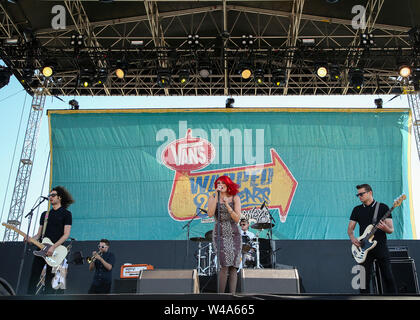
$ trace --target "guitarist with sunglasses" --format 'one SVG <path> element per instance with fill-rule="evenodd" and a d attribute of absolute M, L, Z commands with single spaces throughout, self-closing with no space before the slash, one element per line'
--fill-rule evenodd
<path fill-rule="evenodd" d="M 374 238 L 377 242 L 376 246 L 368 252 L 365 261 L 359 264 L 364 267 L 365 279 L 361 281 L 360 294 L 370 294 L 370 283 L 372 275 L 373 263 L 376 258 L 384 280 L 384 293 L 389 294 L 397 294 L 396 286 L 391 267 L 386 234 L 392 234 L 394 229 L 391 215 L 382 221 L 381 218 L 389 211 L 389 207 L 385 204 L 376 202 L 373 197 L 373 191 L 369 184 L 356 185 L 357 192 L 356 196 L 360 200 L 362 204 L 354 208 L 351 214 L 348 229 L 348 234 L 353 245 L 360 248 L 361 244 L 360 240 L 354 236 L 354 230 L 358 222 L 360 235 L 362 236 L 366 228 L 370 225 L 378 223 Z M 375 217 L 375 210 L 376 212 L 376 220 Z"/>
<path fill-rule="evenodd" d="M 48 196 L 52 208 L 48 211 L 42 212 L 40 220 L 40 225 L 37 234 L 31 239 L 40 240 L 43 238 L 48 238 L 52 241 L 53 245 L 48 249 L 47 256 L 51 256 L 56 248 L 63 244 L 70 235 L 70 233 L 72 222 L 72 214 L 67 209 L 74 201 L 70 193 L 63 186 L 58 186 L 53 188 Z M 38 256 L 34 256 L 28 287 L 28 294 L 34 295 L 36 292 L 36 288 L 42 271 L 46 262 L 44 259 Z M 51 282 L 54 276 L 51 266 L 47 265 L 45 280 L 45 293 L 50 294 L 54 293 Z M 25 239 L 25 241 L 30 241 L 30 239 Z"/>

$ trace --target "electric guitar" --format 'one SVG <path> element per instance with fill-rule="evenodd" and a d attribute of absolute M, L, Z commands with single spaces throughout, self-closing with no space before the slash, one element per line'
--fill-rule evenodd
<path fill-rule="evenodd" d="M 373 240 L 375 232 L 378 230 L 378 226 L 380 222 L 388 218 L 393 210 L 397 207 L 401 205 L 402 201 L 406 199 L 406 195 L 402 194 L 399 198 L 394 201 L 393 206 L 379 221 L 376 225 L 370 224 L 372 225 L 367 226 L 364 232 L 361 236 L 357 238 L 360 243 L 360 247 L 356 246 L 357 245 L 352 244 L 351 251 L 354 258 L 358 263 L 363 263 L 366 259 L 369 252 L 371 250 L 376 246 L 377 242 L 376 240 Z"/>
<path fill-rule="evenodd" d="M 30 241 L 41 250 L 37 251 L 34 251 L 33 254 L 43 258 L 49 266 L 54 267 L 58 267 L 62 263 L 68 252 L 66 247 L 62 245 L 58 246 L 53 252 L 52 256 L 46 256 L 49 249 L 53 244 L 51 240 L 45 237 L 41 243 L 36 240 L 31 238 Z M 2 223 L 3 226 L 12 230 L 18 233 L 25 238 L 28 236 L 23 232 L 12 225 L 6 224 L 7 223 Z"/>

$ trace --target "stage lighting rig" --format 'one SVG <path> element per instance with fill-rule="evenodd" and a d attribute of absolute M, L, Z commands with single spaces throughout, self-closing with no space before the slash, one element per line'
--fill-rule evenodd
<path fill-rule="evenodd" d="M 243 48 L 252 47 L 254 46 L 255 42 L 255 38 L 251 35 L 242 35 L 241 41 L 241 45 Z"/>
<path fill-rule="evenodd" d="M 170 86 L 171 82 L 171 75 L 169 71 L 167 70 L 159 70 L 157 76 L 157 81 L 158 85 L 162 88 L 166 88 Z"/>
<path fill-rule="evenodd" d="M 189 71 L 186 69 L 182 69 L 181 71 L 180 69 L 179 76 L 179 82 L 181 85 L 185 85 L 188 81 L 189 77 Z"/>
<path fill-rule="evenodd" d="M 315 68 L 317 76 L 321 78 L 325 78 L 328 74 L 328 68 L 326 63 L 319 63 L 317 64 L 316 64 Z"/>
<path fill-rule="evenodd" d="M 264 82 L 264 70 L 262 69 L 256 69 L 254 75 L 254 79 L 257 85 L 262 85 Z"/>
<path fill-rule="evenodd" d="M 401 67 L 400 65 L 399 71 L 399 75 L 404 78 L 408 78 L 412 73 L 412 70 L 410 66 L 406 65 L 402 65 Z"/>
<path fill-rule="evenodd" d="M 338 66 L 334 65 L 333 64 L 330 68 L 330 79 L 333 81 L 338 81 L 340 78 L 340 68 Z"/>
<path fill-rule="evenodd" d="M 363 70 L 358 68 L 354 68 L 349 71 L 349 85 L 354 89 L 358 91 L 361 90 L 362 86 L 363 86 L 364 80 Z"/>
<path fill-rule="evenodd" d="M 364 47 L 371 47 L 375 45 L 374 38 L 373 34 L 371 33 L 363 33 L 359 36 L 361 37 L 360 44 Z"/>

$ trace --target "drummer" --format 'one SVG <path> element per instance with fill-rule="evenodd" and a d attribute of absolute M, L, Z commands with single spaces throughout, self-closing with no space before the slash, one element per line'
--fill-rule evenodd
<path fill-rule="evenodd" d="M 253 242 L 254 242 L 256 238 L 255 234 L 253 232 L 249 231 L 249 222 L 247 218 L 243 217 L 240 220 L 241 233 L 242 239 L 244 239 L 244 237 L 249 237 L 247 238 Z M 253 243 L 252 248 L 255 249 L 255 244 L 254 245 Z M 243 244 L 245 244 L 244 240 L 243 240 Z"/>

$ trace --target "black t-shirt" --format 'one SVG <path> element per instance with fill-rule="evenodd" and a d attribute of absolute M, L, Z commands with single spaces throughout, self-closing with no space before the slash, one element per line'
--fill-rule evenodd
<path fill-rule="evenodd" d="M 72 216 L 71 212 L 62 207 L 57 210 L 51 209 L 49 213 L 48 218 L 47 225 L 44 237 L 48 238 L 54 243 L 58 241 L 62 237 L 64 233 L 64 225 L 72 225 Z M 43 227 L 46 213 L 46 211 L 42 213 L 40 220 L 40 225 Z"/>
<path fill-rule="evenodd" d="M 375 207 L 377 202 L 374 200 L 371 205 L 367 206 L 363 204 L 359 205 L 354 208 L 351 215 L 350 220 L 357 222 L 359 225 L 359 231 L 360 235 L 362 235 L 367 226 L 372 224 L 372 220 L 375 212 Z M 388 212 L 389 208 L 386 204 L 380 203 L 376 221 L 375 224 L 379 222 L 380 219 Z M 374 240 L 376 240 L 380 243 L 386 243 L 386 233 L 378 228 L 374 236 Z M 388 218 L 392 218 L 391 214 Z"/>

